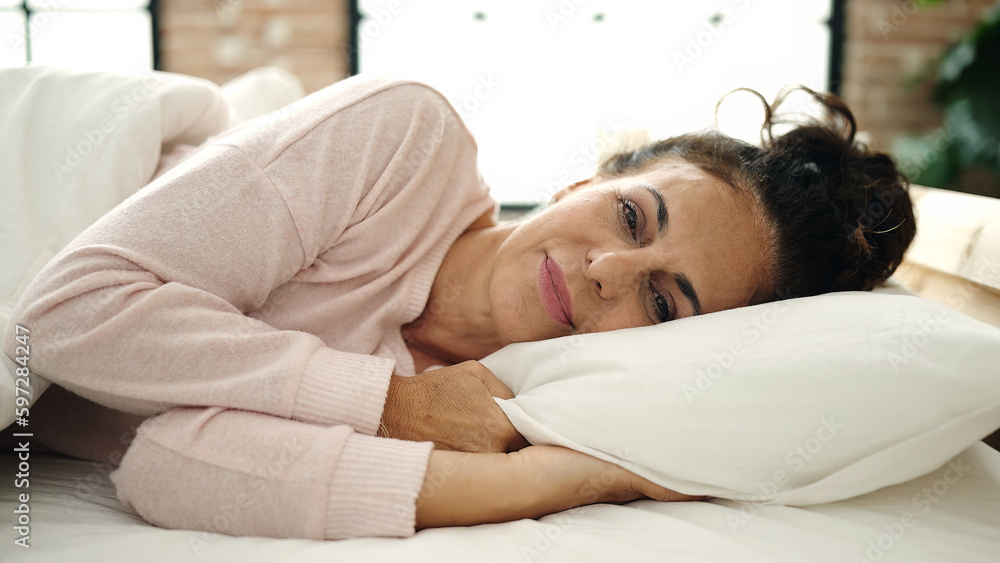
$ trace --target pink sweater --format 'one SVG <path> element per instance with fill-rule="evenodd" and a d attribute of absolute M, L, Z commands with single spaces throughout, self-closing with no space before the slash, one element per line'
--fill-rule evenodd
<path fill-rule="evenodd" d="M 144 423 L 113 477 L 121 500 L 155 525 L 233 534 L 336 539 L 359 536 L 407 536 L 414 533 L 415 507 L 432 444 L 375 438 L 391 373 L 413 374 L 413 362 L 399 331 L 422 312 L 445 252 L 472 221 L 495 206 L 476 168 L 477 145 L 452 108 L 436 91 L 419 84 L 354 77 L 336 84 L 210 144 L 127 200 L 76 238 L 36 278 L 14 311 L 14 321 L 31 328 L 33 371 L 90 400 L 121 411 L 155 416 Z M 13 336 L 4 338 L 7 355 L 13 355 Z"/>

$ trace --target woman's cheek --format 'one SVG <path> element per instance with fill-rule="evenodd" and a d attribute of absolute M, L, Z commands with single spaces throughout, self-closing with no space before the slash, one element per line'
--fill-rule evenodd
<path fill-rule="evenodd" d="M 587 333 L 600 332 L 644 326 L 651 324 L 639 311 L 620 305 L 592 311 L 585 322 L 579 328 L 579 332 Z"/>
<path fill-rule="evenodd" d="M 516 285 L 512 283 L 504 283 L 504 280 L 497 280 L 491 289 L 492 296 L 491 301 L 492 316 L 496 330 L 502 340 L 513 342 L 527 341 L 532 321 Z"/>

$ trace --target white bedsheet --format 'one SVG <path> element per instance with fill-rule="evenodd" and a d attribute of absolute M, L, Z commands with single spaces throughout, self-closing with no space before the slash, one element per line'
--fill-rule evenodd
<path fill-rule="evenodd" d="M 207 533 L 159 529 L 124 511 L 103 471 L 88 462 L 38 454 L 30 457 L 30 488 L 15 489 L 12 478 L 15 460 L 11 453 L 3 453 L 4 476 L 0 481 L 0 519 L 8 523 L 15 507 L 15 493 L 30 493 L 30 550 L 14 546 L 12 528 L 5 524 L 0 553 L 12 562 L 117 561 L 167 562 L 190 561 L 237 562 L 419 561 L 504 562 L 658 561 L 919 562 L 983 562 L 1000 560 L 1000 453 L 979 442 L 939 470 L 918 479 L 847 501 L 805 508 L 741 505 L 727 501 L 684 503 L 633 502 L 626 505 L 596 505 L 578 508 L 535 520 L 524 520 L 503 524 L 425 530 L 408 539 L 361 539 L 332 542 L 232 537 Z"/>

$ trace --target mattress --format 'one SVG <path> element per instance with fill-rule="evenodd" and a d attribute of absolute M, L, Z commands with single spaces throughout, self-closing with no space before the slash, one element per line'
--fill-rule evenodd
<path fill-rule="evenodd" d="M 55 455 L 31 454 L 28 487 L 17 488 L 12 478 L 0 479 L 0 513 L 7 522 L 19 505 L 16 495 L 29 493 L 29 549 L 13 544 L 19 533 L 6 524 L 0 551 L 10 562 L 119 561 L 168 562 L 201 561 L 249 563 L 283 561 L 309 562 L 358 561 L 512 562 L 651 561 L 731 562 L 735 561 L 952 562 L 997 561 L 1000 556 L 1000 452 L 978 442 L 939 469 L 920 478 L 845 501 L 803 508 L 741 504 L 723 500 L 683 503 L 636 502 L 585 506 L 533 520 L 465 527 L 427 529 L 407 539 L 374 538 L 326 541 L 231 537 L 212 533 L 161 529 L 146 523 L 120 505 L 103 466 Z M 6 451 L 3 455 L 4 475 L 14 476 L 18 459 Z M 225 508 L 212 518 L 228 518 Z"/>

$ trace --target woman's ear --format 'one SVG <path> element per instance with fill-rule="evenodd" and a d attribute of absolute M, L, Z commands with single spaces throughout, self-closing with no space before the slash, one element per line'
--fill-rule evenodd
<path fill-rule="evenodd" d="M 599 180 L 597 176 L 593 176 L 565 187 L 556 192 L 552 197 L 552 202 L 557 202 L 568 195 L 581 188 L 596 182 Z"/>

